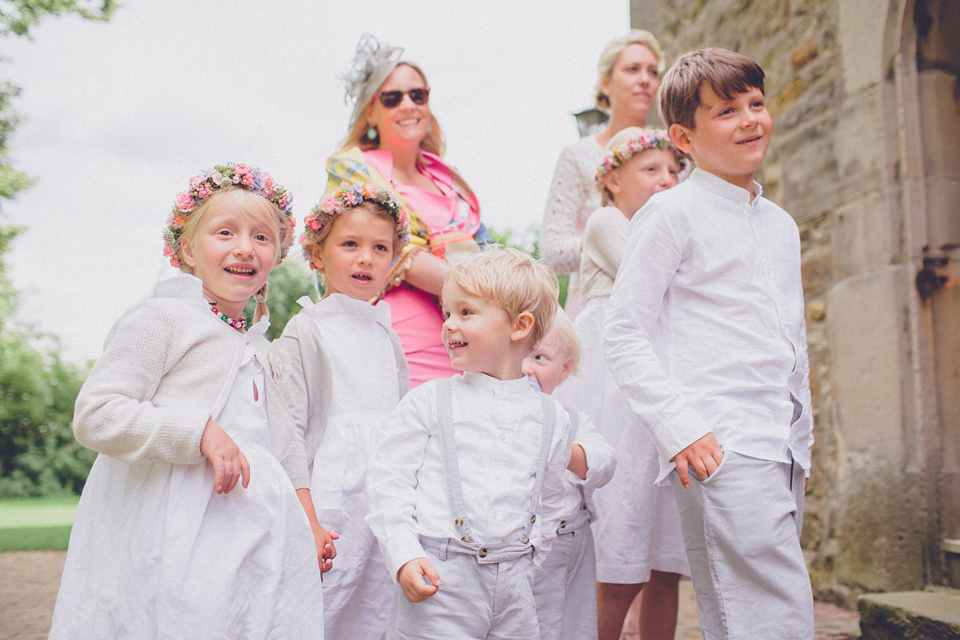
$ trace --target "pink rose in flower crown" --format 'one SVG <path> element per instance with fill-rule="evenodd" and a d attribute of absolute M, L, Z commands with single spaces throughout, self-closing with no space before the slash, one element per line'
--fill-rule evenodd
<path fill-rule="evenodd" d="M 241 184 L 248 187 L 254 184 L 254 176 L 250 167 L 243 164 L 237 164 L 234 170 L 234 184 Z"/>
<path fill-rule="evenodd" d="M 194 195 L 197 200 L 201 201 L 206 199 L 212 195 L 213 191 L 212 187 L 205 181 L 198 184 L 196 188 L 193 191 Z"/>
<path fill-rule="evenodd" d="M 305 219 L 305 226 L 311 231 L 315 233 L 319 231 L 322 226 L 316 217 L 310 216 Z"/>
<path fill-rule="evenodd" d="M 185 212 L 190 212 L 195 208 L 196 204 L 192 196 L 187 192 L 182 192 L 177 195 L 177 197 L 175 205 L 178 210 Z"/>

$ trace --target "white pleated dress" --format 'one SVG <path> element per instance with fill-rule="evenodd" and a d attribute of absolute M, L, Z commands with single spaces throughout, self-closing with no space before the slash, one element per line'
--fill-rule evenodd
<path fill-rule="evenodd" d="M 340 294 L 333 294 L 319 302 L 309 311 L 323 340 L 330 369 L 330 404 L 322 438 L 314 454 L 311 472 L 311 491 L 320 524 L 339 533 L 333 569 L 324 575 L 325 620 L 328 640 L 374 640 L 385 637 L 390 603 L 395 588 L 376 540 L 365 520 L 370 510 L 366 492 L 367 466 L 387 418 L 400 401 L 397 354 L 390 336 L 390 308 L 384 301 L 375 305 Z"/>
<path fill-rule="evenodd" d="M 594 491 L 592 499 L 597 515 L 591 526 L 594 537 L 598 582 L 634 584 L 648 581 L 652 570 L 690 575 L 676 503 L 670 486 L 654 486 L 660 468 L 657 449 L 649 431 L 630 410 L 606 363 L 603 352 L 602 336 L 610 290 L 622 257 L 629 223 L 623 214 L 611 207 L 604 207 L 593 213 L 587 223 L 581 271 L 585 302 L 574 322 L 581 345 L 581 361 L 578 375 L 557 388 L 563 402 L 588 413 L 603 436 L 616 452 L 618 464 L 610 482 Z"/>
<path fill-rule="evenodd" d="M 208 461 L 190 465 L 158 461 L 130 464 L 101 453 L 90 472 L 79 504 L 49 638 L 173 638 L 323 639 L 323 601 L 316 551 L 308 521 L 287 474 L 271 452 L 264 393 L 264 370 L 249 343 L 224 408 L 216 419 L 246 455 L 252 469 L 248 489 L 239 484 L 227 495 L 214 493 L 214 470 Z"/>

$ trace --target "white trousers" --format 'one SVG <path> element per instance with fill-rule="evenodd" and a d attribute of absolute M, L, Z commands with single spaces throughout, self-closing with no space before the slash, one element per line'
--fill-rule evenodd
<path fill-rule="evenodd" d="M 487 564 L 479 564 L 475 556 L 453 553 L 442 560 L 428 549 L 426 555 L 439 574 L 442 584 L 434 595 L 423 602 L 413 603 L 408 601 L 399 588 L 395 588 L 387 634 L 388 640 L 537 640 L 539 636 L 532 587 L 534 575 L 533 554 L 529 553 L 511 561 Z"/>
<path fill-rule="evenodd" d="M 670 476 L 678 504 L 686 549 L 690 565 L 704 640 L 732 640 L 764 638 L 783 640 L 810 640 L 814 637 L 812 589 L 799 541 L 803 513 L 804 473 L 799 465 L 751 458 L 726 450 L 721 465 L 707 480 L 701 481 L 691 472 L 691 487 L 684 490 L 675 471 Z"/>
<path fill-rule="evenodd" d="M 541 640 L 596 640 L 598 634 L 596 592 L 596 566 L 593 539 L 590 523 L 575 531 L 558 535 L 554 540 L 550 552 L 535 576 L 534 589 Z"/>

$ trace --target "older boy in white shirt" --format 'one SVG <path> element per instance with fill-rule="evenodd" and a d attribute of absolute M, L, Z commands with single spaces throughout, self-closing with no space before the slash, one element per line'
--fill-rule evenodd
<path fill-rule="evenodd" d="M 532 389 L 522 371 L 522 360 L 539 342 L 553 322 L 557 297 L 556 277 L 550 269 L 518 251 L 507 249 L 476 254 L 448 272 L 442 291 L 443 339 L 454 366 L 465 374 L 427 383 L 408 392 L 389 420 L 368 473 L 369 525 L 378 539 L 387 565 L 399 585 L 391 609 L 388 638 L 539 638 L 532 587 L 535 569 L 542 562 L 559 525 L 564 491 L 562 475 L 570 458 L 567 414 L 555 400 Z"/>
<path fill-rule="evenodd" d="M 669 476 L 675 491 L 705 640 L 743 638 L 809 639 L 813 637 L 812 590 L 799 542 L 805 482 L 813 439 L 798 230 L 790 215 L 764 198 L 754 178 L 769 145 L 773 122 L 764 103 L 763 71 L 750 58 L 722 49 L 705 49 L 683 55 L 666 74 L 660 88 L 660 110 L 675 145 L 694 159 L 697 167 L 686 182 L 652 197 L 632 220 L 627 249 L 611 296 L 603 346 L 612 372 L 632 409 L 652 432 L 660 454 L 660 481 Z"/>

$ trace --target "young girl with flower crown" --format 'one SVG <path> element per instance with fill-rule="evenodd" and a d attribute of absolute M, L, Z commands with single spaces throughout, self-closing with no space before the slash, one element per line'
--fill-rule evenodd
<path fill-rule="evenodd" d="M 408 236 L 407 213 L 389 189 L 365 183 L 336 189 L 319 203 L 305 219 L 306 230 L 301 240 L 307 262 L 324 276 L 325 296 L 315 305 L 304 299 L 305 307 L 288 323 L 281 338 L 274 343 L 273 370 L 296 423 L 299 445 L 312 462 L 311 492 L 320 522 L 341 534 L 337 544 L 335 567 L 324 578 L 325 626 L 327 640 L 370 640 L 384 637 L 393 585 L 376 541 L 364 519 L 369 511 L 365 490 L 367 464 L 384 421 L 410 387 L 407 365 L 399 339 L 391 327 L 390 308 L 383 300 L 371 305 L 383 288 L 391 265 Z"/>
<path fill-rule="evenodd" d="M 189 191 L 179 194 L 164 234 L 164 253 L 183 273 L 158 284 L 153 297 L 134 306 L 117 321 L 78 396 L 73 427 L 78 442 L 100 453 L 88 477 L 79 503 L 49 638 L 323 638 L 322 595 L 317 543 L 310 529 L 320 530 L 307 489 L 306 462 L 295 443 L 293 422 L 266 367 L 265 321 L 248 329 L 241 311 L 252 295 L 265 291 L 267 276 L 292 244 L 291 196 L 266 173 L 240 163 L 215 167 L 191 179 Z"/>
<path fill-rule="evenodd" d="M 659 469 L 656 448 L 646 428 L 636 422 L 606 365 L 600 343 L 607 303 L 626 245 L 627 233 L 635 213 L 655 194 L 676 185 L 686 159 L 671 143 L 665 131 L 628 126 L 610 139 L 595 178 L 603 206 L 592 213 L 586 223 L 580 273 L 583 306 L 575 322 L 583 353 L 581 372 L 573 386 L 578 396 L 572 404 L 589 414 L 617 453 L 619 463 L 611 481 L 593 493 L 596 515 L 593 531 L 596 545 L 598 631 L 600 640 L 618 639 L 631 601 L 640 593 L 640 636 L 646 640 L 672 639 L 675 633 L 679 577 L 690 573 L 679 529 L 679 513 L 669 487 L 653 486 Z"/>

